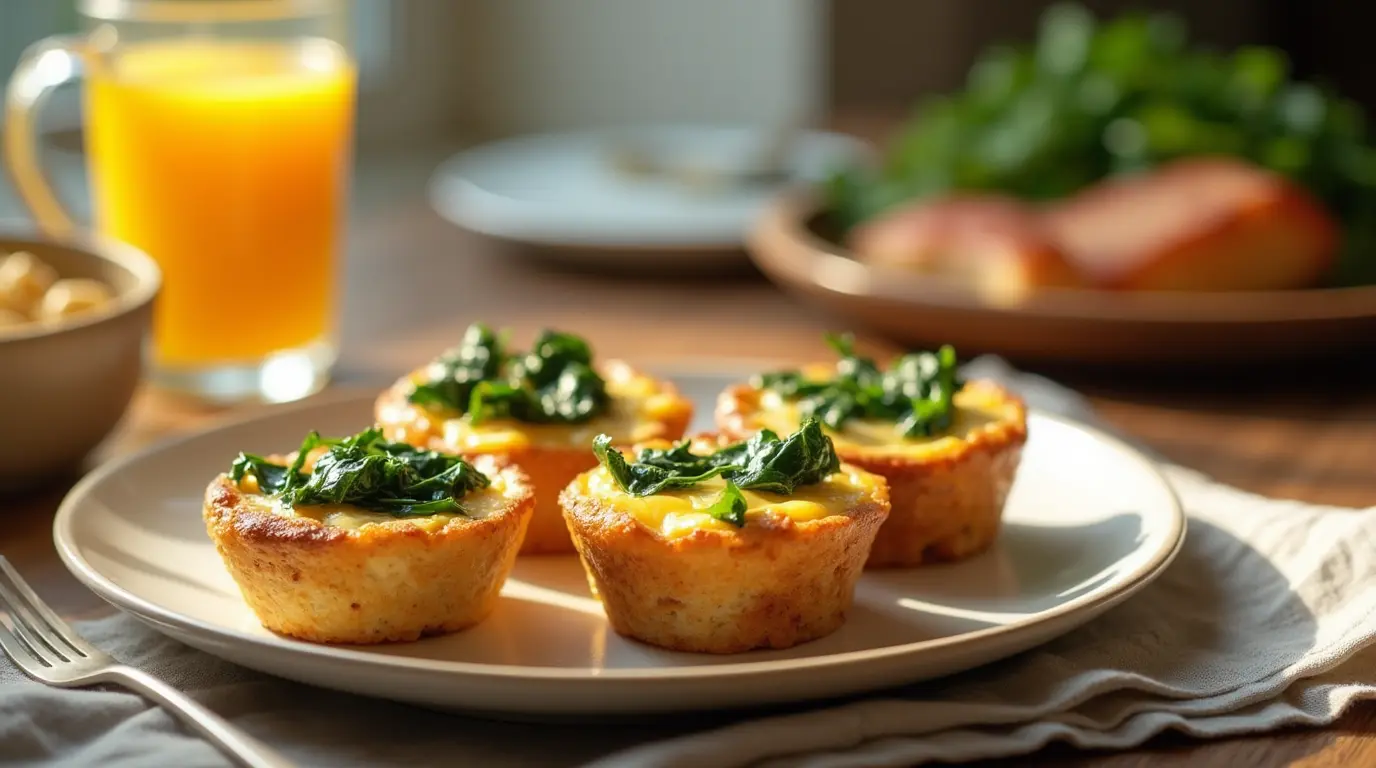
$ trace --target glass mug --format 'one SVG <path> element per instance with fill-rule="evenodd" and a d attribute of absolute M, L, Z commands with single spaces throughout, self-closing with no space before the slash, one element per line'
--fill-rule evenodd
<path fill-rule="evenodd" d="M 45 97 L 56 85 L 82 76 L 85 144 L 95 230 L 136 246 L 153 256 L 163 270 L 163 288 L 155 307 L 149 370 L 154 383 L 213 399 L 292 400 L 322 388 L 335 358 L 335 286 L 347 200 L 357 74 L 347 43 L 347 0 L 80 0 L 81 36 L 45 38 L 25 51 L 8 89 L 4 153 L 20 194 L 40 226 L 55 235 L 75 227 L 45 179 L 38 158 L 34 121 Z"/>

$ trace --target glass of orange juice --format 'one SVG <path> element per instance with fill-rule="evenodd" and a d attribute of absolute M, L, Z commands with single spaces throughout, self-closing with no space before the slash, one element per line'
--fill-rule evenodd
<path fill-rule="evenodd" d="M 163 290 L 154 308 L 150 374 L 155 383 L 214 399 L 292 400 L 322 388 L 337 352 L 334 334 L 336 284 L 351 157 L 356 68 L 347 44 L 347 0 L 81 0 L 82 35 L 44 39 L 27 50 L 16 70 L 7 97 L 5 154 L 19 191 L 41 227 L 58 234 L 75 226 L 42 174 L 33 127 L 43 99 L 56 85 L 81 76 L 83 83 L 85 142 L 95 231 L 146 250 L 163 268 Z"/>

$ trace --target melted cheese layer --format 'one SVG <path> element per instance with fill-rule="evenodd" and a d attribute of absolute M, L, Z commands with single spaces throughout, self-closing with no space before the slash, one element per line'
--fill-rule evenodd
<path fill-rule="evenodd" d="M 874 419 L 854 419 L 846 422 L 840 431 L 822 427 L 839 451 L 871 455 L 921 458 L 953 449 L 973 432 L 984 427 L 1013 417 L 1011 403 L 993 392 L 967 388 L 957 392 L 953 399 L 955 411 L 951 426 L 941 434 L 929 437 L 910 438 L 903 435 L 896 423 Z M 759 411 L 755 416 L 756 424 L 780 434 L 790 434 L 799 428 L 800 416 L 797 403 L 786 399 L 772 391 L 763 391 L 760 397 Z"/>
<path fill-rule="evenodd" d="M 394 516 L 386 513 L 363 509 L 352 505 L 319 505 L 284 507 L 279 499 L 268 497 L 251 491 L 257 483 L 240 482 L 246 501 L 258 510 L 281 516 L 314 520 L 322 525 L 349 530 L 356 530 L 387 523 L 400 522 L 409 524 L 433 534 L 454 519 L 480 519 L 499 514 L 507 505 L 505 478 L 500 475 L 492 475 L 491 484 L 487 489 L 466 494 L 460 501 L 466 514 L 442 513 L 419 516 Z"/>
<path fill-rule="evenodd" d="M 687 535 L 698 529 L 736 531 L 735 525 L 714 518 L 704 510 L 717 500 L 725 488 L 725 480 L 713 478 L 688 489 L 668 491 L 650 496 L 634 497 L 622 491 L 605 467 L 599 467 L 579 477 L 579 490 L 585 495 L 605 500 L 646 527 L 670 538 Z M 746 524 L 759 523 L 766 516 L 786 517 L 798 523 L 844 514 L 873 496 L 883 479 L 858 469 L 845 468 L 817 484 L 798 488 L 791 496 L 742 489 L 747 505 Z"/>
<path fill-rule="evenodd" d="M 598 434 L 607 433 L 618 443 L 635 443 L 655 437 L 663 420 L 681 411 L 683 407 L 681 397 L 665 391 L 656 379 L 622 366 L 612 366 L 600 372 L 605 376 L 610 402 L 605 412 L 585 422 L 577 424 L 532 424 L 506 419 L 485 420 L 475 424 L 468 415 L 419 408 L 408 404 L 400 421 L 414 425 L 424 424 L 429 431 L 441 437 L 451 450 L 479 453 L 505 451 L 537 445 L 586 448 Z"/>

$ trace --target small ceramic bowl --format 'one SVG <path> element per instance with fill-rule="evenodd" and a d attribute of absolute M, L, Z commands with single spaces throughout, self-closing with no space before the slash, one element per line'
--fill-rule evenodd
<path fill-rule="evenodd" d="M 154 261 L 135 247 L 82 234 L 52 239 L 25 225 L 0 222 L 0 255 L 25 250 L 53 267 L 60 277 L 94 278 L 108 284 L 116 298 L 103 307 L 61 321 L 0 328 L 0 491 L 32 486 L 73 469 L 112 431 L 127 409 L 142 372 L 143 344 L 151 322 L 152 305 L 161 285 L 161 273 Z"/>

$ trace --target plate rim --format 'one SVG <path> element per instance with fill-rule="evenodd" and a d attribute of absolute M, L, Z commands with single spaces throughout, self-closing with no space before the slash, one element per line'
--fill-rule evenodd
<path fill-rule="evenodd" d="M 822 201 L 815 190 L 796 186 L 775 196 L 755 223 L 747 239 L 747 252 L 752 262 L 773 279 L 805 289 L 858 298 L 877 299 L 898 304 L 956 310 L 1013 318 L 1163 325 L 1254 325 L 1278 323 L 1376 320 L 1376 285 L 1300 289 L 1215 292 L 1162 291 L 1131 292 L 1068 288 L 1041 288 L 1021 302 L 1007 307 L 987 302 L 958 281 L 938 275 L 921 275 L 906 270 L 868 265 L 849 256 L 846 248 L 816 235 L 804 222 L 821 212 Z"/>
<path fill-rule="evenodd" d="M 649 247 L 671 250 L 740 250 L 759 215 L 747 216 L 739 231 L 716 224 L 704 230 L 701 224 L 692 226 L 675 225 L 658 230 L 633 228 L 626 234 L 541 226 L 532 230 L 518 231 L 508 226 L 494 226 L 493 217 L 467 215 L 457 212 L 477 201 L 478 206 L 488 206 L 506 198 L 471 182 L 462 175 L 462 166 L 483 154 L 532 144 L 622 136 L 628 137 L 686 131 L 713 132 L 761 132 L 763 128 L 748 122 L 662 122 L 630 123 L 624 125 L 529 132 L 476 143 L 452 153 L 436 164 L 426 183 L 426 194 L 433 210 L 450 223 L 482 234 L 511 241 L 566 248 L 606 248 L 621 250 Z M 800 136 L 842 147 L 853 156 L 862 157 L 873 150 L 873 145 L 858 136 L 841 131 L 805 127 L 798 132 Z M 773 194 L 760 195 L 758 215 L 773 200 Z"/>
<path fill-rule="evenodd" d="M 157 441 L 137 451 L 104 463 L 77 482 L 61 501 L 52 523 L 53 541 L 61 562 L 83 585 L 108 603 L 149 623 L 225 643 L 267 646 L 273 652 L 304 655 L 314 660 L 379 670 L 402 669 L 498 680 L 509 679 L 537 682 L 642 684 L 659 681 L 745 678 L 758 675 L 837 669 L 892 660 L 914 654 L 1021 635 L 1090 611 L 1092 616 L 1132 596 L 1162 574 L 1182 549 L 1188 530 L 1188 518 L 1175 490 L 1157 464 L 1127 441 L 1078 420 L 1030 407 L 1028 416 L 1051 421 L 1116 446 L 1125 457 L 1145 471 L 1164 489 L 1172 516 L 1165 545 L 1146 562 L 1124 577 L 1117 589 L 1086 594 L 1014 622 L 949 636 L 878 648 L 796 658 L 684 666 L 611 669 L 544 667 L 419 658 L 378 654 L 353 648 L 310 643 L 274 635 L 256 635 L 215 625 L 162 608 L 110 581 L 80 555 L 72 538 L 73 518 L 92 488 L 129 466 L 215 432 L 271 420 L 298 412 L 369 403 L 376 393 L 364 394 L 356 390 L 267 407 L 247 416 L 222 420 L 203 429 Z"/>

